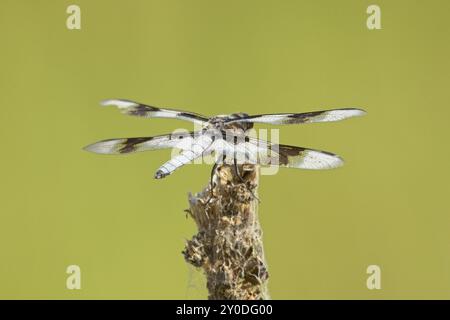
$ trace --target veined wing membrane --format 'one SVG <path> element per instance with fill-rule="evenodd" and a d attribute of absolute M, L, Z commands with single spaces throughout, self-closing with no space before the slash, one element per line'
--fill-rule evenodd
<path fill-rule="evenodd" d="M 207 117 L 191 112 L 173 109 L 155 107 L 128 100 L 120 99 L 109 99 L 101 102 L 101 105 L 106 106 L 114 106 L 118 107 L 121 112 L 128 115 L 150 118 L 170 118 L 189 121 L 200 124 L 204 124 L 208 119 Z"/>
<path fill-rule="evenodd" d="M 196 137 L 201 133 L 194 132 L 185 133 L 176 133 L 151 137 L 124 138 L 103 140 L 92 144 L 85 147 L 84 150 L 101 154 L 124 154 L 145 151 L 169 148 L 177 148 L 183 150 L 190 150 L 195 137 Z"/>
<path fill-rule="evenodd" d="M 310 123 L 340 121 L 352 117 L 361 116 L 367 114 L 364 110 L 356 108 L 345 108 L 343 109 L 337 109 L 300 113 L 289 113 L 273 114 L 251 115 L 247 117 L 240 118 L 227 121 L 227 123 L 240 122 L 263 123 L 276 125 L 293 124 Z"/>

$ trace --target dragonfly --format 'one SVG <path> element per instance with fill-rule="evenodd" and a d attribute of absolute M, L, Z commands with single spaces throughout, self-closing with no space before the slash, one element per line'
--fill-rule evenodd
<path fill-rule="evenodd" d="M 238 165 L 244 164 L 306 169 L 332 169 L 343 165 L 343 159 L 334 153 L 302 147 L 273 143 L 253 137 L 249 134 L 255 124 L 282 125 L 340 121 L 348 118 L 361 116 L 367 113 L 363 110 L 358 108 L 346 108 L 298 113 L 284 113 L 251 115 L 244 113 L 238 113 L 208 117 L 193 112 L 152 106 L 129 100 L 119 99 L 110 99 L 100 102 L 104 106 L 115 106 L 124 114 L 132 116 L 148 118 L 170 118 L 192 122 L 200 128 L 196 131 L 176 133 L 147 137 L 120 138 L 103 140 L 86 146 L 85 150 L 100 154 L 127 154 L 144 151 L 175 148 L 180 151 L 178 155 L 172 157 L 157 170 L 154 177 L 160 179 L 166 177 L 185 165 L 200 157 L 211 155 L 215 158 L 213 171 L 220 164 L 233 165 L 239 177 Z"/>

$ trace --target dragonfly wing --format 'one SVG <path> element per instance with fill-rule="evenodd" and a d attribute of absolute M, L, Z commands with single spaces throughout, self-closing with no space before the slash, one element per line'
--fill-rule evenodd
<path fill-rule="evenodd" d="M 302 147 L 278 144 L 273 144 L 263 140 L 251 138 L 247 146 L 250 153 L 254 154 L 253 158 L 258 159 L 253 164 L 269 165 L 273 165 L 292 168 L 309 169 L 315 170 L 336 168 L 342 166 L 344 162 L 342 158 L 335 154 L 329 152 Z"/>
<path fill-rule="evenodd" d="M 253 115 L 227 121 L 227 123 L 240 122 L 262 123 L 276 125 L 309 123 L 338 121 L 353 117 L 361 116 L 367 114 L 364 110 L 356 108 L 345 108 L 343 109 L 338 109 L 318 111 L 303 113 L 291 113 L 271 114 Z"/>
<path fill-rule="evenodd" d="M 170 118 L 189 121 L 199 124 L 203 124 L 208 121 L 207 117 L 191 112 L 179 110 L 174 109 L 162 108 L 146 105 L 141 103 L 128 100 L 120 99 L 109 99 L 101 102 L 101 105 L 106 106 L 114 106 L 118 107 L 121 112 L 125 114 L 134 116 L 150 118 Z"/>
<path fill-rule="evenodd" d="M 187 133 L 176 133 L 163 135 L 152 137 L 147 137 L 125 138 L 103 140 L 89 145 L 84 148 L 84 150 L 101 154 L 125 154 L 137 152 L 169 148 L 175 148 L 183 150 L 189 150 L 194 140 L 201 133 L 195 132 L 189 132 Z"/>

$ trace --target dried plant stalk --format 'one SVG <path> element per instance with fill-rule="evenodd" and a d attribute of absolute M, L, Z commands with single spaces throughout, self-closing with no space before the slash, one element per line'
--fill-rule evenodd
<path fill-rule="evenodd" d="M 258 202 L 256 198 L 259 179 L 259 171 L 257 167 L 252 165 L 238 165 L 241 177 L 236 174 L 234 166 L 222 165 L 217 167 L 213 177 L 214 186 L 212 190 L 209 184 L 202 192 L 193 195 L 189 194 L 190 209 L 187 211 L 197 224 L 198 232 L 187 244 L 183 252 L 186 261 L 196 267 L 202 268 L 207 278 L 207 286 L 209 293 L 209 299 L 218 300 L 239 300 L 270 299 L 267 288 L 268 272 L 263 249 L 262 232 L 258 218 Z"/>

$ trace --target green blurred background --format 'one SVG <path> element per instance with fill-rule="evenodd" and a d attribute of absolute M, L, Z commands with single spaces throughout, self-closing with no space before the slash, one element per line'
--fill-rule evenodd
<path fill-rule="evenodd" d="M 104 98 L 125 98 L 159 106 L 176 107 L 210 115 L 242 111 L 249 113 L 298 112 L 359 105 L 368 111 L 367 117 L 334 123 L 281 127 L 280 136 L 282 143 L 311 147 L 338 153 L 346 159 L 345 167 L 330 171 L 281 170 L 276 176 L 262 176 L 260 190 L 260 214 L 270 275 L 270 292 L 273 299 L 311 299 L 450 298 L 449 144 L 449 1 L 376 1 L 382 12 L 382 30 L 368 30 L 366 26 L 368 0 L 326 1 L 162 1 L 43 1 L 2 0 L 0 6 L 1 57 L 0 62 L 0 129 L 2 141 L 0 203 L 0 298 L 120 298 L 131 299 L 206 298 L 200 274 L 186 265 L 180 251 L 196 229 L 192 220 L 185 218 L 188 191 L 200 191 L 208 182 L 210 166 L 190 165 L 164 180 L 153 180 L 153 173 L 171 155 L 168 150 L 124 156 L 100 156 L 82 151 L 83 146 L 101 139 L 164 134 L 182 126 L 190 130 L 191 124 L 165 119 L 142 119 L 124 116 L 113 108 L 101 108 L 97 103 Z M 66 267 L 72 263 L 82 267 L 82 290 L 66 290 Z M 382 290 L 366 289 L 366 268 L 373 263 L 382 269 Z M 66 7 L 74 3 L 81 7 L 82 30 L 66 29 Z"/>

